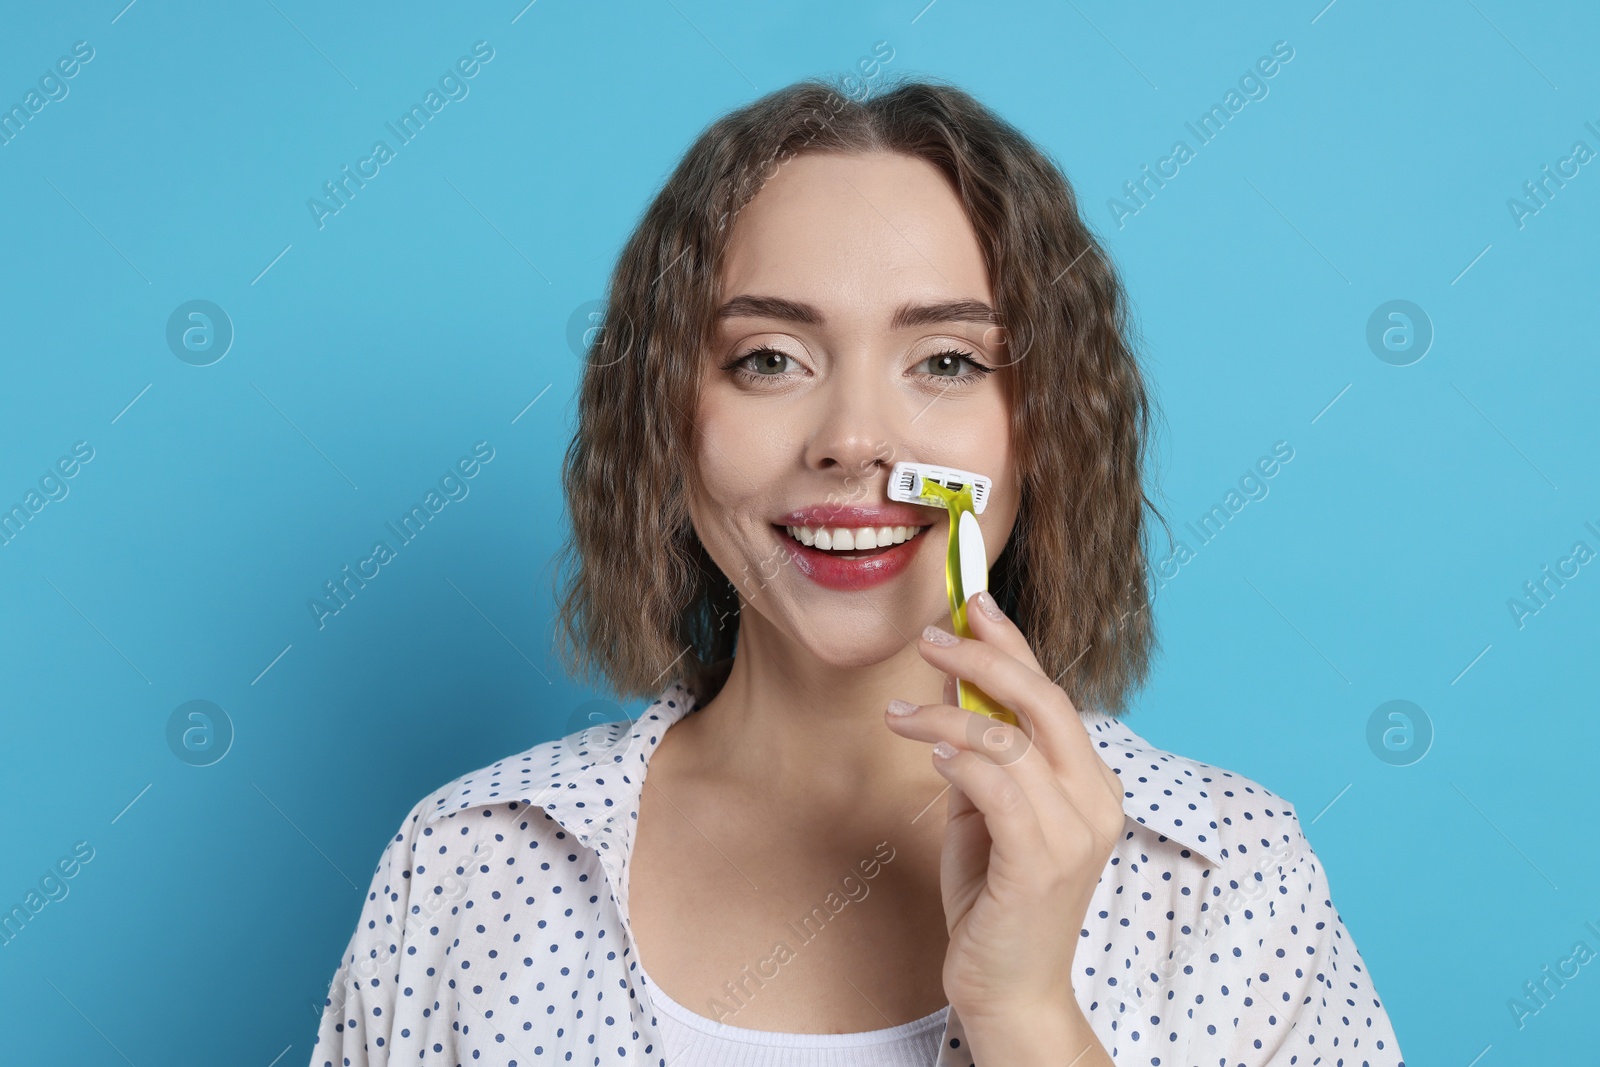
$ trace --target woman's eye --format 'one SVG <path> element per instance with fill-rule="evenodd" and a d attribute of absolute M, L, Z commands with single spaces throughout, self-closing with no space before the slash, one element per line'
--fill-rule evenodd
<path fill-rule="evenodd" d="M 784 372 L 792 358 L 780 351 L 769 348 L 762 348 L 753 351 L 738 359 L 736 365 L 750 370 L 759 376 L 775 376 Z"/>
<path fill-rule="evenodd" d="M 978 363 L 970 353 L 954 350 L 948 350 L 929 357 L 923 361 L 934 376 L 959 378 L 969 376 L 961 371 L 963 362 L 972 369 L 969 374 L 979 376 L 988 373 L 990 369 Z"/>
<path fill-rule="evenodd" d="M 759 347 L 736 358 L 726 366 L 736 377 L 748 381 L 763 379 L 774 380 L 788 375 L 799 369 L 795 357 L 772 347 Z M 918 366 L 925 368 L 929 376 L 944 378 L 957 382 L 975 382 L 991 373 L 993 369 L 978 362 L 973 353 L 952 349 L 934 354 L 919 361 Z"/>

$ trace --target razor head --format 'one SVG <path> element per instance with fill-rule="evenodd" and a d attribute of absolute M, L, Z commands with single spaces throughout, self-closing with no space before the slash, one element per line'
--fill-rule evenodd
<path fill-rule="evenodd" d="M 889 499 L 900 502 L 941 508 L 945 506 L 940 500 L 922 495 L 924 482 L 931 482 L 954 492 L 965 486 L 971 485 L 974 513 L 983 513 L 992 488 L 992 480 L 983 475 L 954 468 L 911 462 L 897 462 L 891 469 L 888 487 Z"/>

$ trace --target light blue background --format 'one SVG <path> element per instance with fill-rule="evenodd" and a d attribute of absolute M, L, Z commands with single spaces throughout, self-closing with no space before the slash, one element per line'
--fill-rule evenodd
<path fill-rule="evenodd" d="M 1126 276 L 1164 418 L 1152 486 L 1180 534 L 1280 440 L 1295 456 L 1159 593 L 1163 656 L 1129 723 L 1157 744 L 1258 779 L 1299 809 L 1412 1064 L 1560 1063 L 1593 1046 L 1600 961 L 1584 967 L 1519 1029 L 1506 1002 L 1600 926 L 1594 822 L 1599 563 L 1588 564 L 1519 629 L 1506 603 L 1581 540 L 1600 550 L 1595 435 L 1599 163 L 1590 163 L 1520 228 L 1506 204 L 1581 139 L 1600 151 L 1599 22 L 1591 5 L 1256 3 L 1187 9 L 1144 3 L 637 3 L 316 4 L 287 0 L 219 4 L 110 0 L 0 15 L 0 104 L 10 107 L 79 39 L 96 55 L 0 153 L 0 504 L 9 507 L 81 439 L 95 456 L 1 553 L 5 821 L 0 901 L 8 910 L 79 840 L 95 855 L 0 954 L 0 1000 L 8 1063 L 304 1064 L 321 1003 L 384 843 L 415 800 L 456 775 L 565 732 L 594 693 L 563 678 L 551 655 L 550 564 L 564 520 L 550 511 L 580 363 L 567 340 L 647 201 L 695 135 L 717 115 L 804 75 L 845 71 L 887 40 L 891 72 L 948 76 L 1038 140 L 1062 165 Z M 428 529 L 319 632 L 305 604 L 482 439 L 496 454 Z M 480 39 L 495 59 L 322 230 L 305 205 Z M 1295 57 L 1121 229 L 1106 202 L 1159 158 L 1280 39 Z M 164 341 L 168 315 L 192 298 L 217 302 L 237 330 L 227 357 L 205 368 L 179 361 Z M 1368 316 L 1391 298 L 1417 302 L 1437 332 L 1425 359 L 1393 367 L 1366 346 Z M 187 766 L 167 748 L 168 716 L 193 698 L 220 704 L 237 732 L 225 759 Z M 1421 762 L 1391 767 L 1367 747 L 1368 716 L 1391 698 L 1418 703 L 1437 733 Z"/>

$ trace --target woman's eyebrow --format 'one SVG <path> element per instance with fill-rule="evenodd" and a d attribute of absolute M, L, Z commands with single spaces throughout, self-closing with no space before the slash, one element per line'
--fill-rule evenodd
<path fill-rule="evenodd" d="M 985 301 L 973 299 L 959 299 L 925 304 L 906 303 L 899 307 L 892 316 L 889 326 L 891 330 L 950 322 L 978 322 L 1000 324 L 1000 318 L 996 310 Z M 821 312 L 812 305 L 780 297 L 751 295 L 742 295 L 726 301 L 716 312 L 717 320 L 735 317 L 759 317 L 820 326 L 825 320 Z"/>

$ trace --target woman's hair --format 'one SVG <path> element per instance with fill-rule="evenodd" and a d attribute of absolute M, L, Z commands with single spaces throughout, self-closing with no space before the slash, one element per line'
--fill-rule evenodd
<path fill-rule="evenodd" d="M 1048 155 L 961 88 L 924 80 L 900 82 L 873 98 L 851 99 L 828 80 L 809 79 L 771 93 L 718 119 L 698 137 L 646 211 L 615 264 L 601 328 L 589 349 L 578 400 L 577 425 L 562 468 L 572 534 L 560 553 L 557 581 L 559 653 L 569 672 L 601 676 L 622 697 L 654 696 L 677 677 L 704 704 L 726 681 L 738 628 L 739 598 L 734 586 L 709 557 L 691 524 L 687 503 L 698 482 L 693 415 L 719 300 L 719 270 L 736 214 L 795 154 L 891 152 L 921 158 L 941 170 L 956 191 L 983 250 L 1011 361 L 1011 430 L 1020 495 L 1017 523 L 991 574 L 991 591 L 1027 638 L 1043 670 L 1081 708 L 1121 714 L 1128 692 L 1144 681 L 1156 642 L 1148 606 L 1145 506 L 1167 525 L 1143 492 L 1141 476 L 1150 405 L 1135 355 L 1123 288 L 1111 262 L 1081 217 L 1073 190 Z"/>

